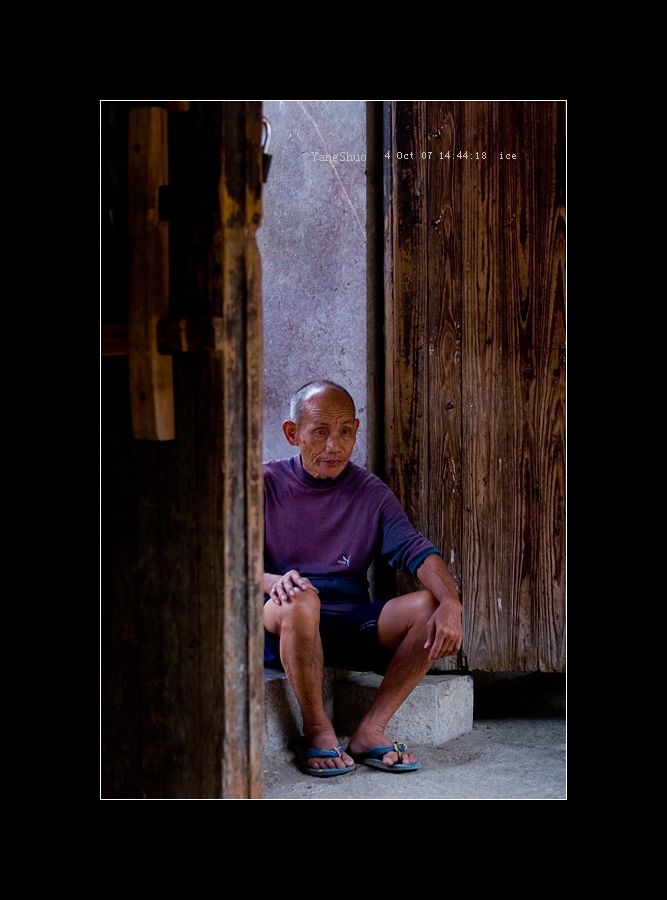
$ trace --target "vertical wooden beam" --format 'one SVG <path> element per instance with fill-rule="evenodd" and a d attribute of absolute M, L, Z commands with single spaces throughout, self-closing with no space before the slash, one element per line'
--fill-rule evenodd
<path fill-rule="evenodd" d="M 262 158 L 258 151 L 261 138 L 262 106 L 258 103 L 248 103 L 246 107 L 245 134 L 246 158 L 245 172 L 246 192 L 246 223 L 245 258 L 247 293 L 246 336 L 246 398 L 247 414 L 246 433 L 247 545 L 246 567 L 248 583 L 247 608 L 248 634 L 248 682 L 247 687 L 248 731 L 248 772 L 247 795 L 249 799 L 263 799 L 263 755 L 265 735 L 264 698 L 263 552 L 264 538 L 262 443 L 264 391 L 263 382 L 263 333 L 261 260 L 255 234 L 261 222 Z"/>
<path fill-rule="evenodd" d="M 168 112 L 159 107 L 134 107 L 129 112 L 128 191 L 128 220 L 130 241 L 129 318 L 129 367 L 132 428 L 134 437 L 143 440 L 171 440 L 175 437 L 172 361 L 170 357 L 160 355 L 157 348 L 157 321 L 169 315 L 169 291 L 168 224 L 159 220 L 159 187 L 168 183 Z"/>
<path fill-rule="evenodd" d="M 262 619 L 263 502 L 261 456 L 262 389 L 263 369 L 261 313 L 261 273 L 255 234 L 260 220 L 261 176 L 261 105 L 255 102 L 222 104 L 222 164 L 219 191 L 221 238 L 222 309 L 225 331 L 222 386 L 225 417 L 222 460 L 226 475 L 223 485 L 224 634 L 223 639 L 224 694 L 224 751 L 222 759 L 222 797 L 260 799 L 263 791 L 262 755 L 264 736 L 263 628 Z"/>

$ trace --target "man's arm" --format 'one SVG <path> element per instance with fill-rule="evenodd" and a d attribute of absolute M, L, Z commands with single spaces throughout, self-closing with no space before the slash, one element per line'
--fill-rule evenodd
<path fill-rule="evenodd" d="M 462 643 L 462 608 L 454 581 L 440 556 L 435 552 L 426 557 L 416 573 L 422 584 L 432 592 L 440 605 L 427 624 L 428 634 L 425 648 L 432 648 L 428 658 L 434 660 L 458 653 Z"/>

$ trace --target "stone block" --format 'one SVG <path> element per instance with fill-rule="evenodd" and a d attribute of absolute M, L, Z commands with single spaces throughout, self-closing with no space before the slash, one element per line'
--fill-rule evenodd
<path fill-rule="evenodd" d="M 386 733 L 390 740 L 403 740 L 408 744 L 438 746 L 473 730 L 473 680 L 471 676 L 458 674 L 427 674 L 390 720 Z M 350 736 L 370 706 L 382 681 L 382 677 L 374 674 L 348 675 L 336 682 L 334 703 L 335 715 L 334 724 L 338 735 Z"/>

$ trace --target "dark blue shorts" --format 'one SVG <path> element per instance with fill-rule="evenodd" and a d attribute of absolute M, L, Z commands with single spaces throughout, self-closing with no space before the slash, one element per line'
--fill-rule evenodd
<path fill-rule="evenodd" d="M 318 588 L 321 605 L 320 628 L 325 665 L 357 671 L 373 671 L 383 675 L 394 654 L 393 650 L 382 647 L 377 640 L 377 621 L 382 608 L 390 598 L 385 598 L 371 603 L 368 590 L 350 579 L 318 578 L 310 576 L 310 581 Z M 272 668 L 283 669 L 280 659 L 280 637 L 265 630 L 264 665 Z M 266 594 L 264 603 L 269 599 Z"/>

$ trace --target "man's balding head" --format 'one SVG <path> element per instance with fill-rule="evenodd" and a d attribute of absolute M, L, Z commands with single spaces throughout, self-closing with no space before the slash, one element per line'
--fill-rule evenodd
<path fill-rule="evenodd" d="M 339 392 L 345 396 L 349 401 L 352 407 L 353 419 L 356 414 L 356 410 L 353 398 L 345 388 L 338 384 L 329 380 L 323 379 L 310 382 L 304 385 L 297 391 L 293 395 L 290 402 L 290 420 L 298 425 L 301 422 L 305 405 L 313 396 L 321 392 L 334 390 Z"/>

